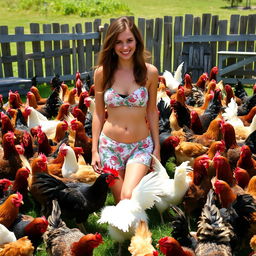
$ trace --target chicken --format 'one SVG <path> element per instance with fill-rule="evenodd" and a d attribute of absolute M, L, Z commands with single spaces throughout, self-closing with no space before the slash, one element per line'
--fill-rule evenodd
<path fill-rule="evenodd" d="M 37 87 L 33 86 L 30 88 L 30 91 L 35 95 L 36 101 L 38 105 L 44 105 L 46 103 L 47 99 L 48 98 L 42 98 L 39 91 Z"/>
<path fill-rule="evenodd" d="M 256 176 L 253 176 L 249 181 L 246 191 L 247 193 L 254 197 L 255 201 L 256 199 Z"/>
<path fill-rule="evenodd" d="M 129 247 L 128 248 L 128 249 L 132 256 L 143 256 L 148 255 L 148 256 L 152 255 L 153 256 L 158 255 L 156 250 L 153 246 L 152 243 L 152 234 L 149 229 L 147 224 L 143 221 L 140 221 L 136 229 L 135 234 L 131 239 L 131 242 Z"/>
<path fill-rule="evenodd" d="M 14 142 L 15 141 L 15 137 L 13 132 L 7 132 L 3 137 L 2 142 L 3 152 L 3 156 L 1 151 L 0 156 L 0 178 L 3 178 L 14 179 L 16 174 L 17 170 L 22 167 L 22 162 L 17 151 L 16 150 Z"/>
<path fill-rule="evenodd" d="M 42 236 L 46 230 L 48 225 L 48 222 L 44 216 L 43 217 L 39 217 L 33 218 L 32 216 L 26 215 L 20 215 L 19 213 L 18 217 L 10 228 L 11 231 L 13 231 L 17 239 L 27 236 L 29 238 L 33 245 L 35 249 L 36 250 L 38 246 L 42 241 Z"/>
<path fill-rule="evenodd" d="M 77 147 L 82 147 L 84 153 L 83 154 L 84 160 L 85 158 L 86 163 L 91 163 L 92 153 L 91 151 L 92 147 L 92 139 L 86 135 L 85 130 L 81 122 L 78 121 L 74 119 L 74 120 L 71 121 L 71 127 L 73 131 L 74 129 L 76 133 L 75 136 L 75 141 L 74 146 Z"/>
<path fill-rule="evenodd" d="M 28 127 L 29 129 L 40 126 L 42 127 L 42 131 L 46 133 L 47 137 L 52 138 L 54 137 L 56 130 L 56 128 L 57 124 L 61 121 L 57 120 L 49 120 L 43 115 L 32 107 L 26 107 L 25 112 L 27 113 L 28 117 Z"/>
<path fill-rule="evenodd" d="M 30 240 L 26 237 L 22 237 L 16 241 L 5 244 L 1 246 L 0 247 L 0 256 L 33 256 L 34 247 L 33 246 Z"/>
<path fill-rule="evenodd" d="M 14 233 L 10 231 L 2 224 L 0 224 L 0 235 L 1 233 L 0 240 L 0 246 L 6 243 L 9 243 L 17 240 Z"/>
<path fill-rule="evenodd" d="M 173 77 L 172 73 L 166 70 L 164 71 L 163 75 L 164 79 L 165 77 L 166 85 L 171 92 L 171 93 L 175 93 L 177 91 L 178 87 L 182 82 L 182 70 L 184 62 L 181 62 L 174 73 L 174 75 Z"/>
<path fill-rule="evenodd" d="M 189 187 L 189 186 L 192 181 L 191 177 L 187 175 L 187 172 L 191 171 L 192 169 L 188 164 L 188 160 L 187 162 L 183 162 L 180 166 L 177 166 L 175 170 L 174 179 L 170 179 L 165 169 L 157 158 L 153 156 L 154 161 L 153 164 L 153 169 L 158 171 L 160 176 L 163 192 L 159 197 L 160 199 L 155 202 L 155 206 L 158 211 L 160 214 L 161 220 L 163 224 L 164 222 L 162 214 L 162 213 L 169 208 L 170 205 L 177 205 L 181 203 L 184 196 Z"/>
<path fill-rule="evenodd" d="M 183 199 L 183 203 L 185 211 L 188 215 L 193 215 L 197 216 L 200 214 L 201 210 L 205 203 L 208 191 L 212 187 L 210 179 L 211 178 L 208 173 L 208 171 L 210 160 L 208 156 L 207 155 L 203 155 L 198 157 L 197 157 L 194 162 L 193 169 L 193 179 Z"/>
<path fill-rule="evenodd" d="M 253 251 L 253 253 L 249 255 L 251 256 L 255 256 L 256 254 L 256 235 L 255 235 L 251 238 L 250 242 L 250 246 Z"/>
<path fill-rule="evenodd" d="M 12 182 L 10 180 L 6 179 L 0 179 L 0 199 L 3 198 L 6 192 L 7 191 L 8 191 L 10 186 L 12 186 Z"/>
<path fill-rule="evenodd" d="M 159 200 L 159 195 L 161 195 L 163 191 L 162 186 L 162 180 L 160 176 L 159 169 L 157 169 L 145 175 L 133 190 L 132 195 L 130 199 L 124 199 L 120 201 L 117 205 L 113 206 L 106 206 L 102 209 L 100 218 L 97 222 L 101 224 L 106 223 L 108 224 L 108 230 L 110 235 L 113 240 L 119 242 L 119 255 L 122 249 L 121 244 L 126 240 L 131 239 L 135 232 L 136 227 L 141 220 L 147 222 L 147 215 L 145 210 L 153 207 L 155 202 Z"/>
<path fill-rule="evenodd" d="M 225 113 L 222 114 L 222 115 L 226 121 L 230 123 L 234 128 L 235 130 L 236 138 L 238 141 L 243 140 L 245 140 L 252 132 L 256 130 L 256 116 L 254 116 L 250 125 L 251 126 L 244 126 L 243 122 L 242 121 L 238 116 L 237 114 L 238 112 L 238 107 L 236 103 L 233 98 L 232 98 L 229 104 L 228 103 L 228 107 L 225 108 Z"/>
<path fill-rule="evenodd" d="M 66 178 L 70 177 L 71 178 L 76 180 L 80 182 L 91 183 L 95 182 L 95 181 L 99 175 L 93 169 L 91 165 L 85 164 L 79 164 L 76 157 L 74 150 L 69 146 L 63 143 L 60 148 L 60 153 L 64 155 L 64 162 L 62 166 L 62 176 Z"/>
<path fill-rule="evenodd" d="M 231 188 L 226 182 L 221 180 L 217 180 L 214 184 L 215 191 L 219 196 L 220 202 L 222 207 L 221 214 L 225 221 L 231 224 L 234 230 L 236 236 L 236 240 L 240 242 L 239 243 L 238 249 L 244 246 L 248 247 L 249 243 L 250 235 L 255 234 L 256 214 L 256 205 L 254 200 L 252 196 L 248 194 L 244 194 L 238 195 L 233 192 Z"/>
<path fill-rule="evenodd" d="M 26 197 L 27 200 L 28 188 L 28 183 L 27 179 L 29 175 L 30 171 L 26 168 L 22 167 L 23 168 L 18 169 L 17 174 L 16 172 L 15 180 L 11 182 L 12 186 L 12 187 L 8 189 L 9 190 L 5 193 L 5 197 L 1 198 L 3 199 L 0 198 L 0 203 L 3 203 L 5 199 L 9 196 L 14 193 L 19 192 L 21 193 L 23 197 L 23 202 Z"/>
<path fill-rule="evenodd" d="M 55 255 L 72 256 L 77 256 L 81 255 L 86 256 L 92 256 L 94 248 L 98 247 L 99 245 L 103 243 L 102 236 L 98 233 L 94 234 L 90 234 L 84 235 L 80 230 L 75 228 L 71 229 L 67 227 L 60 217 L 61 215 L 61 211 L 57 201 L 53 200 L 52 214 L 48 218 L 49 224 L 46 231 L 43 236 L 44 241 L 46 245 L 46 248 L 48 255 L 57 256 Z"/>
<path fill-rule="evenodd" d="M 195 232 L 191 232 L 191 227 L 190 229 L 189 221 L 184 212 L 177 206 L 171 205 L 170 208 L 170 224 L 172 228 L 172 232 L 171 233 L 173 237 L 174 238 L 183 246 L 194 249 L 196 245 L 197 241 L 196 239 Z M 175 213 L 175 215 L 172 214 Z"/>
<path fill-rule="evenodd" d="M 207 152 L 208 148 L 199 143 L 182 141 L 175 147 L 175 152 L 176 160 L 177 164 L 180 164 L 186 161 L 189 161 L 190 166 L 193 166 L 194 160 L 197 157 Z"/>
<path fill-rule="evenodd" d="M 252 153 L 255 154 L 256 154 L 256 130 L 248 136 L 244 143 L 250 147 Z"/>
<path fill-rule="evenodd" d="M 221 91 L 218 89 L 217 88 L 214 92 L 214 96 L 207 108 L 202 115 L 199 116 L 203 129 L 204 133 L 206 131 L 210 124 L 212 120 L 213 120 L 217 117 L 220 112 L 222 108 L 221 97 Z"/>
<path fill-rule="evenodd" d="M 214 199 L 214 194 L 213 190 L 210 190 L 207 197 L 207 200 L 202 210 L 201 216 L 198 223 L 197 236 L 198 241 L 195 250 L 197 256 L 214 255 L 233 256 L 231 245 L 231 243 L 234 238 L 235 234 L 232 226 L 224 221 L 220 213 L 220 211 L 216 206 Z"/>
<path fill-rule="evenodd" d="M 105 170 L 105 173 L 103 173 L 98 177 L 94 183 L 90 185 L 85 183 L 72 182 L 64 184 L 61 180 L 58 180 L 51 176 L 45 173 L 38 173 L 36 176 L 36 180 L 33 185 L 37 188 L 37 192 L 40 197 L 46 197 L 49 203 L 52 199 L 57 199 L 62 211 L 63 215 L 69 219 L 75 219 L 77 224 L 83 229 L 84 229 L 82 222 L 85 222 L 90 214 L 102 208 L 106 200 L 108 189 L 109 186 L 113 185 L 118 175 L 117 171 L 111 170 Z"/>
<path fill-rule="evenodd" d="M 239 167 L 236 167 L 233 172 L 237 183 L 241 188 L 245 189 L 247 186 L 249 182 L 250 178 L 250 176 L 246 170 Z"/>
<path fill-rule="evenodd" d="M 199 117 L 198 113 L 196 111 L 192 110 L 190 113 L 191 123 L 191 129 L 194 133 L 199 135 L 203 133 L 203 129 L 202 124 Z"/>
<path fill-rule="evenodd" d="M 237 144 L 236 138 L 235 131 L 234 127 L 229 123 L 222 121 L 221 125 L 221 129 L 226 148 L 225 152 L 225 156 L 226 156 L 229 162 L 232 169 L 233 169 L 236 167 L 238 159 L 239 159 L 241 147 Z"/>
<path fill-rule="evenodd" d="M 190 248 L 182 247 L 178 241 L 172 237 L 167 237 L 169 236 L 161 238 L 158 242 L 158 246 L 163 254 L 163 255 L 170 256 L 174 255 L 181 256 L 195 256 L 195 253 Z"/>
<path fill-rule="evenodd" d="M 234 176 L 233 178 L 233 173 L 227 158 L 223 156 L 222 156 L 218 153 L 217 152 L 215 156 L 213 159 L 213 163 L 216 170 L 216 178 L 220 180 L 222 180 L 226 182 L 232 187 L 235 183 Z"/>
<path fill-rule="evenodd" d="M 19 208 L 23 203 L 22 198 L 23 200 L 23 196 L 18 192 L 15 194 L 13 194 L 8 197 L 5 202 L 0 205 L 0 223 L 7 227 L 8 228 L 11 226 L 17 217 L 19 212 Z"/>
<path fill-rule="evenodd" d="M 254 106 L 247 115 L 239 116 L 238 116 L 242 121 L 244 125 L 245 126 L 249 126 L 252 121 L 252 120 L 256 113 L 256 106 Z"/>
<path fill-rule="evenodd" d="M 160 139 L 160 151 L 161 163 L 165 168 L 166 163 L 171 156 L 175 156 L 175 147 L 179 145 L 180 140 L 179 138 L 175 136 L 171 136 L 170 133 L 166 132 L 168 133 L 162 133 L 159 135 Z"/>
<path fill-rule="evenodd" d="M 244 169 L 249 173 L 250 177 L 254 177 L 252 176 L 256 175 L 256 160 L 252 158 L 252 153 L 249 147 L 250 146 L 245 145 L 241 147 L 241 151 L 240 156 L 237 162 L 237 167 L 240 167 Z"/>
<path fill-rule="evenodd" d="M 201 143 L 203 146 L 208 147 L 210 146 L 212 142 L 216 141 L 221 140 L 222 136 L 221 131 L 221 119 L 217 118 L 213 120 L 212 120 L 206 132 L 205 132 L 201 135 L 192 135 L 191 140 L 196 143 Z"/>

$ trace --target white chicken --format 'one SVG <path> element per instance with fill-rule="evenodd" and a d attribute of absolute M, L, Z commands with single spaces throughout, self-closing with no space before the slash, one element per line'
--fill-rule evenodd
<path fill-rule="evenodd" d="M 92 166 L 85 163 L 84 158 L 80 155 L 77 161 L 76 155 L 73 149 L 69 146 L 64 143 L 60 146 L 60 152 L 64 157 L 64 162 L 62 166 L 62 176 L 65 178 L 71 178 L 76 180 L 80 182 L 90 183 L 94 181 L 99 175 L 93 170 Z"/>
<path fill-rule="evenodd" d="M 236 138 L 238 141 L 245 140 L 250 134 L 256 130 L 256 115 L 254 116 L 250 125 L 251 126 L 244 126 L 244 125 L 241 119 L 237 116 L 238 110 L 238 106 L 233 97 L 231 100 L 227 107 L 225 108 L 225 112 L 221 115 L 224 117 L 225 121 L 231 124 L 234 128 L 236 136 Z"/>
<path fill-rule="evenodd" d="M 0 245 L 4 245 L 2 244 L 13 242 L 17 240 L 13 232 L 9 231 L 4 225 L 0 224 Z"/>
<path fill-rule="evenodd" d="M 184 162 L 180 165 L 175 168 L 175 170 L 174 179 L 170 179 L 169 175 L 167 174 L 166 170 L 161 163 L 157 158 L 153 156 L 154 160 L 153 165 L 154 170 L 158 170 L 160 174 L 162 181 L 162 185 L 161 185 L 164 192 L 163 194 L 159 196 L 161 198 L 154 204 L 157 209 L 160 215 L 162 223 L 164 223 L 162 213 L 170 207 L 170 204 L 175 205 L 176 205 L 180 204 L 189 187 L 191 182 L 192 182 L 192 178 L 188 175 L 187 176 L 188 172 L 192 171 L 192 167 L 190 166 L 189 165 L 189 161 Z"/>
<path fill-rule="evenodd" d="M 163 76 L 164 77 L 166 81 L 166 85 L 169 89 L 171 93 L 175 93 L 177 91 L 178 87 L 182 82 L 182 70 L 184 62 L 182 62 L 177 68 L 175 72 L 173 77 L 172 73 L 166 70 L 164 71 Z"/>
<path fill-rule="evenodd" d="M 159 176 L 159 171 L 157 170 L 149 173 L 143 177 L 137 186 L 133 189 L 132 195 L 130 199 L 124 199 L 119 202 L 116 206 L 106 206 L 102 209 L 100 220 L 99 218 L 98 223 L 107 223 L 109 233 L 112 239 L 119 242 L 119 255 L 121 248 L 121 243 L 129 239 L 134 235 L 136 227 L 141 220 L 147 223 L 148 219 L 145 210 L 153 207 L 155 202 L 159 200 L 159 195 L 163 194 L 161 180 Z"/>
<path fill-rule="evenodd" d="M 27 124 L 29 129 L 40 125 L 42 130 L 47 136 L 49 138 L 51 138 L 55 136 L 56 128 L 57 124 L 62 121 L 56 120 L 49 120 L 42 114 L 38 111 L 32 107 L 27 106 L 25 110 L 28 117 Z M 69 116 L 64 119 L 69 123 L 73 118 L 73 116 Z"/>

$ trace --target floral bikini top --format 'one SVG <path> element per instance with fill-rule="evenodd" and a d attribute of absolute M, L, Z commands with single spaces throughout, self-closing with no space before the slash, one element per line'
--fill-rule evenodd
<path fill-rule="evenodd" d="M 147 105 L 148 97 L 148 91 L 146 87 L 142 86 L 141 86 L 131 93 L 132 94 L 126 95 L 122 95 L 117 93 L 113 88 L 109 88 L 105 91 L 104 95 L 104 99 L 105 103 L 108 107 L 116 107 L 120 106 L 135 107 L 143 107 Z"/>

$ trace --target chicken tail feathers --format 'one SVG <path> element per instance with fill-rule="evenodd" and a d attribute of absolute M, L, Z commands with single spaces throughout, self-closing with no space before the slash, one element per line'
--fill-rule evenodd
<path fill-rule="evenodd" d="M 178 241 L 179 241 L 182 246 L 185 246 L 191 248 L 195 248 L 196 244 L 196 239 L 191 236 L 190 233 L 190 229 L 189 224 L 186 217 L 184 212 L 177 206 L 173 205 L 171 205 L 170 208 L 171 211 L 175 213 L 175 217 L 174 215 L 171 215 L 171 225 L 173 228 L 172 232 L 172 236 Z"/>
<path fill-rule="evenodd" d="M 59 228 L 63 226 L 65 226 L 65 224 L 62 220 L 60 216 L 61 216 L 61 210 L 57 200 L 52 200 L 52 212 L 50 216 L 48 218 L 48 222 L 50 227 L 54 229 Z"/>
<path fill-rule="evenodd" d="M 57 179 L 50 175 L 46 173 L 37 173 L 36 176 L 36 180 L 34 184 L 34 185 L 38 187 L 38 191 L 40 191 L 42 195 L 47 196 L 47 198 L 51 200 L 58 197 L 58 192 L 68 187 L 62 182 L 63 181 Z"/>
<path fill-rule="evenodd" d="M 182 81 L 182 70 L 184 62 L 183 62 L 181 63 L 180 63 L 176 70 L 174 74 L 174 77 L 181 85 Z"/>
<path fill-rule="evenodd" d="M 214 192 L 212 189 L 208 192 L 207 199 L 207 200 L 202 211 L 198 224 L 197 236 L 199 242 L 210 241 L 212 241 L 220 244 L 224 244 L 228 245 L 234 239 L 235 235 L 233 228 L 229 223 L 224 222 L 224 221 L 220 213 L 220 211 L 215 204 L 214 196 Z"/>

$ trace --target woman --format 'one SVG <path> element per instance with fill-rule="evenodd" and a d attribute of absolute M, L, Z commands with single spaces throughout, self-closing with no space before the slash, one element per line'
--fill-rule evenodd
<path fill-rule="evenodd" d="M 148 171 L 151 161 L 151 153 L 160 159 L 159 133 L 158 126 L 158 113 L 156 105 L 156 96 L 158 80 L 158 71 L 154 66 L 145 62 L 145 56 L 143 40 L 137 28 L 129 18 L 125 17 L 121 17 L 112 22 L 108 29 L 103 46 L 99 56 L 99 64 L 94 74 L 95 94 L 95 108 L 92 125 L 92 165 L 95 170 L 109 167 L 118 170 L 119 174 L 119 178 L 111 189 L 116 203 L 125 198 L 130 198 L 133 190 L 142 178 Z M 107 108 L 107 117 L 106 119 L 105 105 Z"/>

